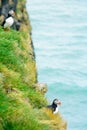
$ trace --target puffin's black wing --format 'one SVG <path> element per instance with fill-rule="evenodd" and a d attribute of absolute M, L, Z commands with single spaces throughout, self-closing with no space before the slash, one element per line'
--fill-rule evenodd
<path fill-rule="evenodd" d="M 52 106 L 52 105 L 48 105 L 47 108 L 51 110 L 52 110 L 53 113 L 54 109 Z"/>

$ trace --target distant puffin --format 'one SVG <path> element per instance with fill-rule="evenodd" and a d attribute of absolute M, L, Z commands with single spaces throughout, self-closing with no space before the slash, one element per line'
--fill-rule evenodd
<path fill-rule="evenodd" d="M 61 101 L 57 99 L 54 99 L 51 105 L 47 106 L 47 108 L 51 109 L 53 113 L 54 114 L 58 113 L 59 109 L 58 106 L 61 105 Z"/>
<path fill-rule="evenodd" d="M 13 24 L 14 23 L 14 19 L 11 17 L 10 17 L 6 19 L 5 22 L 4 26 L 4 30 L 10 30 L 10 28 Z"/>
<path fill-rule="evenodd" d="M 4 26 L 4 30 L 6 31 L 10 30 L 10 27 L 14 24 L 14 20 L 13 15 L 14 17 L 14 11 L 12 10 L 10 10 L 8 16 L 9 17 L 5 19 Z"/>

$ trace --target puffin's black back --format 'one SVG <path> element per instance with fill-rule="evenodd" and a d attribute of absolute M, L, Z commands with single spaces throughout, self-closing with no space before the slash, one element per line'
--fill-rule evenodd
<path fill-rule="evenodd" d="M 57 106 L 58 105 L 54 103 L 55 99 L 52 104 L 47 106 L 47 108 L 51 109 L 53 112 L 56 110 Z"/>

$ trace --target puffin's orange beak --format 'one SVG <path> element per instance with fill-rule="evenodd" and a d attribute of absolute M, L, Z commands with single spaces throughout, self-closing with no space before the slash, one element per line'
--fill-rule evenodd
<path fill-rule="evenodd" d="M 61 105 L 62 104 L 61 101 L 58 101 L 58 105 Z"/>

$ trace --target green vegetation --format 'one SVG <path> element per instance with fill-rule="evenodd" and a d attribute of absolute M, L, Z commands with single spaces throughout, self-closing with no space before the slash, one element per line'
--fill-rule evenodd
<path fill-rule="evenodd" d="M 32 87 L 32 84 L 36 83 L 37 79 L 36 72 L 36 67 L 34 58 L 31 50 L 33 49 L 29 48 L 29 40 L 28 42 L 29 36 L 25 33 L 21 32 L 17 32 L 13 30 L 12 30 L 9 32 L 4 32 L 4 31 L 1 27 L 0 29 L 0 128 L 1 126 L 0 130 L 6 129 L 7 130 L 29 130 L 27 129 L 35 130 L 39 130 L 41 127 L 38 122 L 36 118 L 35 116 L 34 118 L 34 109 L 32 108 L 39 108 L 46 104 L 46 100 L 40 92 L 36 92 Z M 23 38 L 24 36 L 24 40 Z M 26 42 L 25 40 L 26 38 Z"/>
<path fill-rule="evenodd" d="M 22 26 L 19 32 L 14 30 L 10 30 L 9 32 L 5 32 L 0 26 L 0 130 L 66 130 L 66 123 L 59 114 L 57 115 L 53 115 L 52 112 L 43 107 L 47 106 L 47 101 L 45 97 L 41 92 L 37 91 L 33 88 L 33 84 L 37 83 L 37 76 L 36 63 L 34 55 L 34 51 L 31 44 L 31 38 L 29 34 L 30 30 L 31 32 L 31 27 L 29 21 L 28 22 L 28 17 L 26 13 L 26 11 L 24 8 L 24 12 L 21 12 L 20 9 L 23 5 L 25 2 L 25 0 L 21 1 L 22 0 L 19 0 L 19 2 L 17 10 L 19 13 L 17 14 L 19 18 L 23 17 L 24 22 L 23 20 Z"/>
<path fill-rule="evenodd" d="M 5 32 L 1 27 L 0 30 L 0 130 L 58 130 L 59 128 L 58 121 L 62 122 L 62 128 L 65 127 L 65 123 L 60 116 L 54 118 L 54 116 L 48 112 L 46 111 L 48 110 L 40 109 L 47 105 L 47 102 L 45 98 L 41 93 L 36 91 L 32 86 L 33 84 L 37 82 L 36 62 L 33 56 L 33 51 L 31 47 L 31 39 L 27 32 L 18 32 L 14 30 L 8 31 L 10 32 Z M 56 123 L 56 128 L 54 127 Z M 52 125 L 49 124 L 51 123 Z M 56 118 L 56 122 L 55 121 Z"/>

